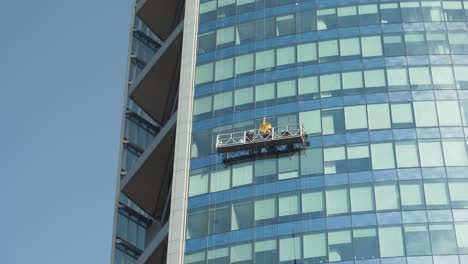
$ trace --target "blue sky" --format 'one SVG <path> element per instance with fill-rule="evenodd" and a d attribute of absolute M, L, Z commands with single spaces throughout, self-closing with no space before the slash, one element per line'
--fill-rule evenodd
<path fill-rule="evenodd" d="M 131 7 L 131 0 L 12 0 L 0 2 L 0 80 L 1 98 L 0 136 L 2 140 L 0 163 L 2 170 L 0 189 L 1 210 L 0 215 L 0 246 L 1 262 L 11 264 L 24 263 L 71 264 L 109 263 L 110 258 L 113 212 L 118 159 L 120 129 L 126 66 Z"/>

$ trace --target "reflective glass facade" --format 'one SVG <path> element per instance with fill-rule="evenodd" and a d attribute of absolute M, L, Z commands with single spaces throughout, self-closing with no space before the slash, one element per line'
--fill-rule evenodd
<path fill-rule="evenodd" d="M 467 153 L 468 117 L 468 1 L 273 0 L 200 0 L 199 21 L 188 204 L 186 226 L 185 263 L 297 263 L 468 264 L 468 157 Z M 305 150 L 272 155 L 259 154 L 250 160 L 224 163 L 216 151 L 215 140 L 218 134 L 257 129 L 264 115 L 273 126 L 303 123 L 308 136 Z"/>

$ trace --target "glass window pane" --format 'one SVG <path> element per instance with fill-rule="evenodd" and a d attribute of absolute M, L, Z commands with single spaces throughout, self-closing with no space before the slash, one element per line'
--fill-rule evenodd
<path fill-rule="evenodd" d="M 342 77 L 343 89 L 360 89 L 364 87 L 364 85 L 361 71 L 356 71 L 358 72 L 346 72 L 342 73 Z"/>
<path fill-rule="evenodd" d="M 303 11 L 299 13 L 296 13 L 296 19 L 297 33 L 303 33 L 308 32 L 315 31 L 317 27 L 317 21 L 315 13 L 315 10 L 306 10 L 308 11 Z"/>
<path fill-rule="evenodd" d="M 365 145 L 348 145 L 347 149 L 348 163 L 348 169 L 350 172 L 359 171 L 371 170 L 371 161 L 370 157 L 369 148 L 367 144 Z"/>
<path fill-rule="evenodd" d="M 403 22 L 416 22 L 421 21 L 423 20 L 422 11 L 420 7 L 420 3 L 417 1 L 412 1 L 410 2 L 404 2 L 400 3 L 401 9 L 401 13 Z"/>
<path fill-rule="evenodd" d="M 236 0 L 218 0 L 218 8 L 225 7 L 225 6 L 235 4 Z"/>
<path fill-rule="evenodd" d="M 237 25 L 236 38 L 236 45 L 247 43 L 255 40 L 255 21 L 250 22 L 239 24 Z"/>
<path fill-rule="evenodd" d="M 395 161 L 394 156 L 393 147 L 392 143 L 380 143 L 378 144 L 372 144 L 371 146 L 372 162 L 373 168 L 374 170 L 385 169 L 390 169 L 395 168 Z"/>
<path fill-rule="evenodd" d="M 428 67 L 417 67 L 415 68 L 409 68 L 409 72 L 411 87 L 413 89 L 432 89 L 432 80 L 430 72 Z"/>
<path fill-rule="evenodd" d="M 434 83 L 435 88 L 455 88 L 453 87 L 454 81 L 453 76 L 452 67 L 440 66 L 433 66 L 432 68 L 431 66 L 433 85 Z"/>
<path fill-rule="evenodd" d="M 231 230 L 235 230 L 249 228 L 253 226 L 254 219 L 253 202 L 251 201 L 243 201 L 241 202 L 233 202 L 232 206 L 231 229 Z"/>
<path fill-rule="evenodd" d="M 390 89 L 395 90 L 400 90 L 407 89 L 409 82 L 408 84 L 408 79 L 407 72 L 405 68 L 401 69 L 387 69 L 387 73 L 388 85 Z"/>
<path fill-rule="evenodd" d="M 333 95 L 338 91 L 341 89 L 341 81 L 340 74 L 327 74 L 325 75 L 321 75 L 320 78 L 321 96 L 324 97 L 329 97 Z"/>
<path fill-rule="evenodd" d="M 394 128 L 398 128 L 413 127 L 414 122 L 413 117 L 412 108 L 411 104 L 407 103 L 403 103 L 405 104 L 391 104 L 392 122 Z"/>
<path fill-rule="evenodd" d="M 429 51 L 429 54 L 449 54 L 449 46 L 446 34 L 445 32 L 426 32 L 426 38 Z"/>
<path fill-rule="evenodd" d="M 251 162 L 242 162 L 244 163 L 234 164 L 232 167 L 232 183 L 233 187 L 250 184 L 252 184 L 253 170 L 253 163 Z"/>
<path fill-rule="evenodd" d="M 238 106 L 252 103 L 254 100 L 253 88 L 252 87 L 248 87 L 246 88 L 238 89 L 234 91 L 234 106 Z"/>
<path fill-rule="evenodd" d="M 131 220 L 127 223 L 129 223 L 128 228 L 128 232 L 127 241 L 133 245 L 136 245 L 137 235 L 137 224 L 133 221 Z"/>
<path fill-rule="evenodd" d="M 290 35 L 295 33 L 295 19 L 293 13 L 289 15 L 276 17 L 277 32 L 276 36 Z"/>
<path fill-rule="evenodd" d="M 424 33 L 405 33 L 404 35 L 406 51 L 407 55 L 425 55 L 428 53 Z"/>
<path fill-rule="evenodd" d="M 405 48 L 403 38 L 404 37 L 400 34 L 385 34 L 383 37 L 384 52 L 386 56 L 404 56 L 405 54 Z"/>
<path fill-rule="evenodd" d="M 446 166 L 467 166 L 468 164 L 467 154 L 466 151 L 465 142 L 461 140 L 445 140 L 442 142 L 444 153 L 444 155 Z"/>
<path fill-rule="evenodd" d="M 296 62 L 296 56 L 295 47 L 294 46 L 290 47 L 280 48 L 276 50 L 276 54 L 277 58 L 276 57 L 277 62 L 277 66 L 292 64 Z"/>
<path fill-rule="evenodd" d="M 335 28 L 337 27 L 337 16 L 335 8 L 330 8 L 328 9 L 323 9 L 317 10 L 317 29 L 320 30 Z"/>
<path fill-rule="evenodd" d="M 297 61 L 300 62 L 317 61 L 317 47 L 316 43 L 308 43 L 304 44 L 301 44 L 297 46 L 297 51 L 298 55 Z"/>
<path fill-rule="evenodd" d="M 351 205 L 351 209 L 353 213 L 358 212 L 362 212 L 371 211 L 375 209 L 374 206 L 374 202 L 373 191 L 372 186 L 363 186 L 359 185 L 357 186 L 351 186 L 350 189 Z"/>
<path fill-rule="evenodd" d="M 236 58 L 236 64 L 235 68 L 236 74 L 241 74 L 249 72 L 252 72 L 254 69 L 254 59 L 253 54 L 248 54 L 244 55 L 238 56 Z"/>
<path fill-rule="evenodd" d="M 277 242 L 275 238 L 274 240 L 256 241 L 255 244 L 255 263 L 268 264 L 273 264 L 278 263 L 278 257 Z"/>
<path fill-rule="evenodd" d="M 433 21 L 435 22 L 439 21 L 443 21 L 441 4 L 440 2 L 432 1 L 421 1 L 421 4 L 423 13 L 424 21 L 429 21 L 429 22 Z"/>
<path fill-rule="evenodd" d="M 439 124 L 442 126 L 460 126 L 461 124 L 460 110 L 459 108 L 458 101 L 437 101 L 437 109 L 439 120 Z"/>
<path fill-rule="evenodd" d="M 228 91 L 230 92 L 219 93 L 214 95 L 214 100 L 213 109 L 214 111 L 219 110 L 225 108 L 231 108 L 233 103 L 232 98 L 233 100 L 232 95 L 233 97 L 232 91 Z"/>
<path fill-rule="evenodd" d="M 117 228 L 117 235 L 121 238 L 126 240 L 127 238 L 128 226 L 128 222 L 129 222 L 128 218 L 120 213 L 118 213 Z"/>
<path fill-rule="evenodd" d="M 321 133 L 321 123 L 320 110 L 316 110 L 314 111 L 300 112 L 299 115 L 299 122 L 304 125 L 305 132 L 308 134 L 314 134 Z"/>
<path fill-rule="evenodd" d="M 359 24 L 359 17 L 357 14 L 356 6 L 350 6 L 346 7 L 341 7 L 337 8 L 338 20 L 338 24 L 340 27 L 351 26 L 355 26 Z"/>
<path fill-rule="evenodd" d="M 333 188 L 327 188 L 326 193 L 326 198 L 327 214 L 328 216 L 338 214 L 348 213 L 349 211 L 348 198 L 348 191 L 346 187 L 337 187 Z"/>
<path fill-rule="evenodd" d="M 298 153 L 294 153 L 296 154 L 293 154 L 282 156 L 278 158 L 278 180 L 294 178 L 298 177 L 299 159 Z"/>
<path fill-rule="evenodd" d="M 390 117 L 389 108 L 388 104 L 373 104 L 371 105 L 367 105 L 368 120 L 369 124 L 369 129 L 386 129 L 391 127 L 391 122 Z"/>
<path fill-rule="evenodd" d="M 301 152 L 301 176 L 305 176 L 310 175 L 319 174 L 323 173 L 323 158 L 322 149 L 320 148 L 317 148 L 313 149 L 306 149 L 305 151 Z"/>
<path fill-rule="evenodd" d="M 276 159 L 256 159 L 255 164 L 255 173 L 256 181 L 259 181 L 259 179 L 264 178 L 272 179 L 276 180 L 277 178 L 277 168 Z"/>
<path fill-rule="evenodd" d="M 419 224 L 415 225 L 405 225 L 404 227 L 406 247 L 406 251 L 408 256 L 429 255 L 431 254 L 431 248 L 430 243 L 429 232 L 427 224 Z"/>
<path fill-rule="evenodd" d="M 429 181 L 431 182 L 426 181 L 424 184 L 424 188 L 426 203 L 428 209 L 440 209 L 445 208 L 449 205 L 447 189 L 446 184 L 445 182 L 435 181 Z"/>
<path fill-rule="evenodd" d="M 223 80 L 234 77 L 233 76 L 234 66 L 234 62 L 233 58 L 229 58 L 222 60 L 216 61 L 215 68 L 215 81 Z"/>
<path fill-rule="evenodd" d="M 298 79 L 298 91 L 299 95 L 304 95 L 303 98 L 306 99 L 314 99 L 318 98 L 319 88 L 318 82 L 318 78 L 315 76 L 311 77 L 302 78 Z"/>
<path fill-rule="evenodd" d="M 229 27 L 227 28 L 222 28 L 218 30 L 217 29 L 216 40 L 216 45 L 218 46 L 226 44 L 233 44 L 234 40 L 234 27 Z"/>
<path fill-rule="evenodd" d="M 397 162 L 398 169 L 399 168 L 419 167 L 418 151 L 418 147 L 415 141 L 400 141 L 399 142 L 395 142 L 395 151 Z"/>
<path fill-rule="evenodd" d="M 420 181 L 402 181 L 404 182 L 400 182 L 400 189 L 401 201 L 402 209 L 406 209 L 410 210 L 415 209 L 420 209 L 424 208 L 424 196 L 422 184 Z"/>
<path fill-rule="evenodd" d="M 324 191 L 322 190 L 312 190 L 314 191 L 310 191 L 302 193 L 302 212 L 303 214 L 307 214 L 312 217 L 316 217 L 323 216 L 323 213 L 325 209 L 324 202 Z"/>
<path fill-rule="evenodd" d="M 468 181 L 462 180 L 450 180 L 449 182 L 449 186 L 450 196 L 452 204 L 452 207 L 457 208 L 468 208 L 468 192 L 465 190 L 468 190 Z"/>
<path fill-rule="evenodd" d="M 353 232 L 354 257 L 356 260 L 365 259 L 370 259 L 379 258 L 379 245 L 377 237 L 377 232 L 375 228 L 365 228 L 361 229 L 354 229 Z"/>
<path fill-rule="evenodd" d="M 351 130 L 359 129 L 363 129 L 367 128 L 367 123 L 366 106 L 361 105 L 359 106 L 352 106 L 346 107 L 344 108 L 345 116 L 345 123 L 346 129 Z"/>
<path fill-rule="evenodd" d="M 443 160 L 442 149 L 439 141 L 430 141 L 426 140 L 424 141 L 419 141 L 419 150 L 421 161 L 421 166 L 428 167 L 439 166 L 443 166 L 444 164 Z"/>
<path fill-rule="evenodd" d="M 210 96 L 206 97 L 198 98 L 194 99 L 194 116 L 197 115 L 198 115 L 211 112 L 212 110 L 212 98 L 213 97 Z"/>
<path fill-rule="evenodd" d="M 468 101 L 464 100 L 463 100 L 461 101 L 460 101 L 462 117 L 464 126 L 468 126 Z"/>
<path fill-rule="evenodd" d="M 433 254 L 439 255 L 446 254 L 457 254 L 457 248 L 454 228 L 452 224 L 430 224 L 429 227 Z"/>
<path fill-rule="evenodd" d="M 184 263 L 187 264 L 201 264 L 206 263 L 205 256 L 205 251 L 201 251 L 203 252 L 199 252 L 185 255 L 184 259 Z"/>
<path fill-rule="evenodd" d="M 222 204 L 224 205 L 215 205 L 213 208 L 213 205 L 210 209 L 209 220 L 209 233 L 212 234 L 226 232 L 230 230 L 231 226 L 230 219 L 231 221 L 231 206 L 227 204 Z"/>
<path fill-rule="evenodd" d="M 264 51 L 256 52 L 255 57 L 255 65 L 256 65 L 255 69 L 258 70 L 265 69 L 269 69 L 275 67 L 275 56 L 273 48 L 272 50 L 268 50 Z"/>
<path fill-rule="evenodd" d="M 438 126 L 437 115 L 435 104 L 433 101 L 427 101 L 425 102 L 413 102 L 414 112 L 415 112 L 416 126 L 419 127 L 425 127 Z"/>
<path fill-rule="evenodd" d="M 272 198 L 260 199 L 256 199 L 255 202 L 255 219 L 256 221 L 260 220 L 264 220 L 271 219 L 276 217 L 276 204 L 275 199 L 273 196 Z"/>
<path fill-rule="evenodd" d="M 368 89 L 374 89 L 376 88 L 381 89 L 386 87 L 386 81 L 385 74 L 384 70 L 366 70 L 365 72 L 364 70 L 365 87 Z"/>
<path fill-rule="evenodd" d="M 366 5 L 358 5 L 360 17 L 360 24 L 363 25 L 372 25 L 380 23 L 379 12 L 377 6 L 377 4 L 370 4 Z"/>
<path fill-rule="evenodd" d="M 269 17 L 260 20 L 256 20 L 255 31 L 256 36 L 256 40 L 261 40 L 269 38 L 275 37 L 277 33 L 276 30 L 276 22 L 275 17 Z"/>
<path fill-rule="evenodd" d="M 332 61 L 336 60 L 339 54 L 338 47 L 338 41 L 336 40 L 331 40 L 327 41 L 323 41 L 319 42 L 319 52 L 320 62 L 323 62 Z"/>
<path fill-rule="evenodd" d="M 275 84 L 273 83 L 267 83 L 269 84 L 257 85 L 255 88 L 255 98 L 256 102 L 270 100 L 275 99 Z"/>
<path fill-rule="evenodd" d="M 298 214 L 300 209 L 299 210 L 300 204 L 299 196 L 296 192 L 292 194 L 280 195 L 279 198 L 279 216 L 285 216 L 294 215 Z"/>
<path fill-rule="evenodd" d="M 299 237 L 292 237 L 288 238 L 283 238 L 279 240 L 279 244 L 280 250 L 279 254 L 280 256 L 280 261 L 287 261 L 298 260 L 302 258 L 302 251 L 301 238 Z"/>
<path fill-rule="evenodd" d="M 371 36 L 369 37 L 362 37 L 361 39 L 362 51 L 362 55 L 363 57 L 367 57 L 382 56 L 383 54 L 381 38 L 380 36 Z"/>
<path fill-rule="evenodd" d="M 391 226 L 387 227 L 379 227 L 379 233 L 380 255 L 382 258 L 387 257 L 395 257 L 404 256 L 405 252 L 404 251 L 402 231 L 400 226 Z"/>
<path fill-rule="evenodd" d="M 230 263 L 240 263 L 253 262 L 252 245 L 251 243 L 246 243 L 248 244 L 236 245 L 231 246 L 231 256 Z"/>
<path fill-rule="evenodd" d="M 206 236 L 208 233 L 208 212 L 207 208 L 202 208 L 204 209 L 190 210 L 188 211 L 187 220 L 187 239 L 195 238 L 197 237 Z"/>
<path fill-rule="evenodd" d="M 347 230 L 339 231 L 328 232 L 328 240 L 329 260 L 330 262 L 334 261 L 338 261 L 353 260 L 353 249 L 352 244 L 351 231 Z"/>
<path fill-rule="evenodd" d="M 207 172 L 200 172 L 202 173 L 197 173 L 190 176 L 189 191 L 189 196 L 194 196 L 207 193 L 208 191 L 208 185 L 209 173 Z"/>
<path fill-rule="evenodd" d="M 347 164 L 346 159 L 345 148 L 343 147 L 337 147 L 333 148 L 325 148 L 324 151 L 324 164 L 325 174 L 330 174 L 343 172 L 347 170 Z"/>
<path fill-rule="evenodd" d="M 325 135 L 339 133 L 344 133 L 345 131 L 344 116 L 343 109 L 341 108 L 338 108 L 334 109 L 322 110 L 322 126 L 323 134 Z"/>
<path fill-rule="evenodd" d="M 209 264 L 225 263 L 229 263 L 229 248 L 227 247 L 222 247 L 224 248 L 211 249 L 207 251 L 207 259 Z"/>
<path fill-rule="evenodd" d="M 296 81 L 295 80 L 291 80 L 287 81 L 277 82 L 277 98 L 281 98 L 290 97 L 296 96 Z"/>
<path fill-rule="evenodd" d="M 386 183 L 379 183 L 374 186 L 375 192 L 376 205 L 376 209 L 380 211 L 391 210 L 399 209 L 399 197 L 397 184 L 393 182 L 390 182 Z"/>
<path fill-rule="evenodd" d="M 211 152 L 211 133 L 210 133 L 206 131 L 201 133 L 193 134 L 192 136 L 191 157 L 192 158 L 196 158 L 206 156 L 210 154 Z"/>
<path fill-rule="evenodd" d="M 341 57 L 356 57 L 356 58 L 360 57 L 360 45 L 359 38 L 348 38 L 346 39 L 340 39 L 340 53 Z"/>
<path fill-rule="evenodd" d="M 397 23 L 401 22 L 401 18 L 400 11 L 398 4 L 399 3 L 393 3 L 383 4 L 384 3 L 380 4 L 381 23 Z"/>
<path fill-rule="evenodd" d="M 303 237 L 303 244 L 304 260 L 310 263 L 322 263 L 327 261 L 326 237 L 325 233 L 317 233 L 313 234 L 305 234 Z"/>
<path fill-rule="evenodd" d="M 468 223 L 456 223 L 455 226 L 457 241 L 458 246 L 458 250 L 459 254 L 464 254 L 468 253 Z"/>
<path fill-rule="evenodd" d="M 237 0 L 237 6 L 245 5 L 246 4 L 253 3 L 256 1 L 254 0 Z"/>
<path fill-rule="evenodd" d="M 468 89 L 468 67 L 464 66 L 455 66 L 454 68 L 454 72 L 456 81 L 457 89 Z"/>
<path fill-rule="evenodd" d="M 195 83 L 196 85 L 204 83 L 213 81 L 213 63 L 207 63 L 209 64 L 205 64 L 196 66 L 196 79 Z"/>
<path fill-rule="evenodd" d="M 217 170 L 211 172 L 210 183 L 210 192 L 215 192 L 229 189 L 230 187 L 230 170 L 231 169 L 228 168 L 224 169 L 215 169 Z"/>
<path fill-rule="evenodd" d="M 466 54 L 468 50 L 468 35 L 466 31 L 462 31 L 456 32 L 457 31 L 453 31 L 448 33 L 448 37 L 450 45 L 451 51 L 454 54 Z M 467 6 L 468 5 L 465 1 L 465 6 Z"/>

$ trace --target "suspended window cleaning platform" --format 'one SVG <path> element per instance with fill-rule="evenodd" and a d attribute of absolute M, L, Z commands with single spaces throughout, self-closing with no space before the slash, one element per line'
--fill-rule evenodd
<path fill-rule="evenodd" d="M 264 118 L 263 122 L 258 129 L 240 132 L 223 134 L 217 135 L 216 146 L 218 153 L 223 153 L 223 157 L 225 160 L 233 158 L 238 158 L 263 153 L 272 153 L 302 149 L 306 141 L 306 133 L 305 133 L 303 124 L 292 124 L 280 127 L 272 127 Z"/>

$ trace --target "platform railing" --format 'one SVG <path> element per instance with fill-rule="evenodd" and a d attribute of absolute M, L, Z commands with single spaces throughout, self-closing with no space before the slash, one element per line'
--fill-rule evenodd
<path fill-rule="evenodd" d="M 267 143 L 274 144 L 275 141 L 282 142 L 288 139 L 296 139 L 295 144 L 298 139 L 304 144 L 305 133 L 303 124 L 291 124 L 285 126 L 277 127 L 273 127 L 269 133 L 261 133 L 259 129 L 252 130 L 240 132 L 221 134 L 217 135 L 216 142 L 216 147 L 219 152 L 226 148 L 232 149 L 234 147 L 239 146 L 241 150 L 250 147 L 255 147 L 260 144 Z"/>

